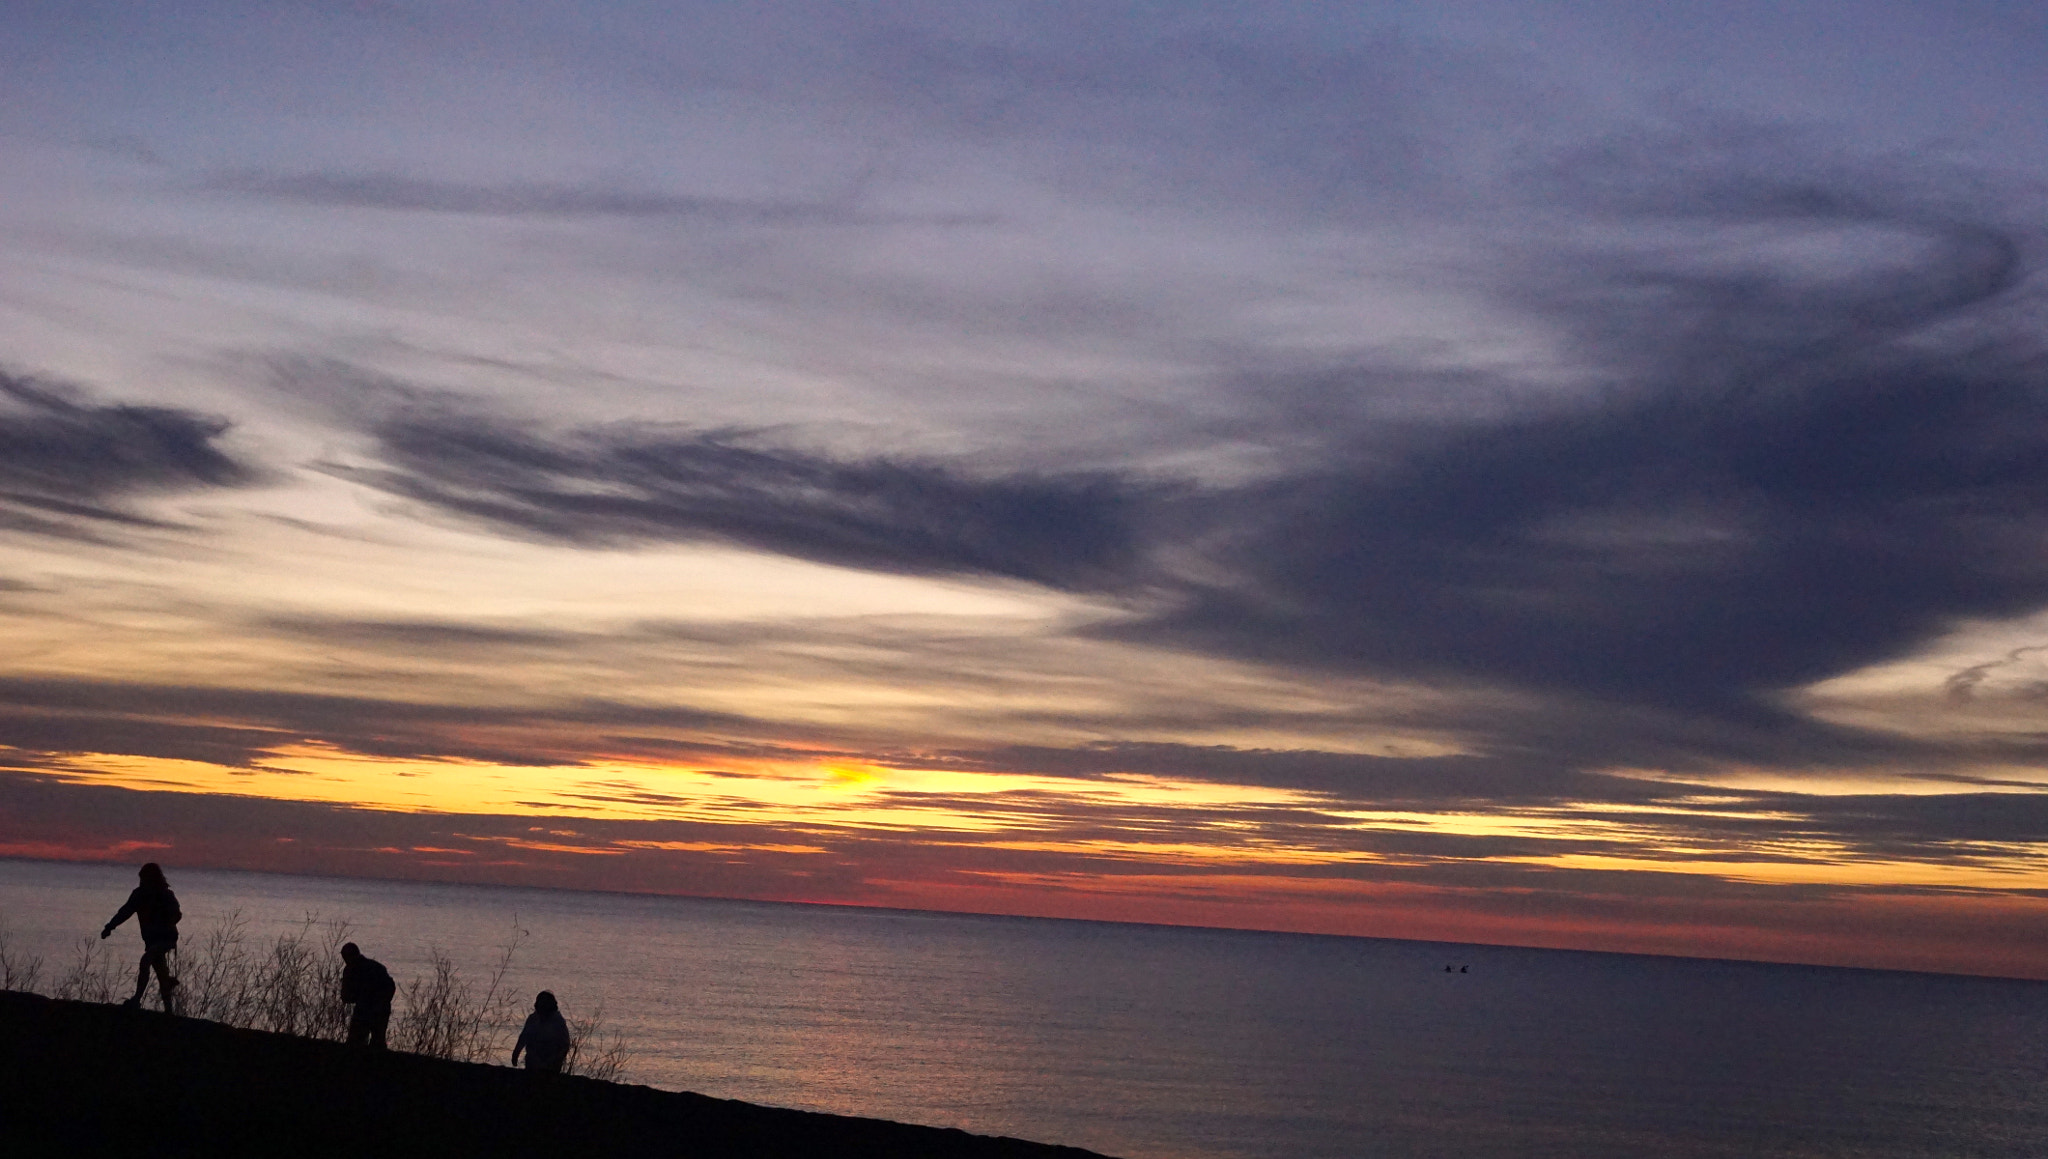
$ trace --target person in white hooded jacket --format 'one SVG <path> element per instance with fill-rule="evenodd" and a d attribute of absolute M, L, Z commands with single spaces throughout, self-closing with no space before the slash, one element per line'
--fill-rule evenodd
<path fill-rule="evenodd" d="M 524 1051 L 528 1070 L 555 1073 L 561 1072 L 571 1050 L 571 1034 L 554 995 L 548 991 L 540 991 L 536 997 L 533 1012 L 528 1016 L 512 1051 L 512 1065 L 517 1066 Z"/>

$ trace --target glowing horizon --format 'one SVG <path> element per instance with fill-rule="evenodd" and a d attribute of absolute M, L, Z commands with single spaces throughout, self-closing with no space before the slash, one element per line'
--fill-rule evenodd
<path fill-rule="evenodd" d="M 2048 977 L 2048 743 L 2048 386 L 2040 325 L 2048 47 L 1987 13 L 1860 12 L 1827 47 L 1781 12 L 1700 23 L 1619 6 L 1507 19 L 1487 0 L 1365 14 L 1297 4 L 1063 11 L 1025 4 L 694 6 L 597 15 L 583 0 L 244 11 L 197 0 L 169 34 L 154 14 L 37 7 L 0 20 L 0 561 L 0 853 L 589 887 L 1868 963 Z"/>

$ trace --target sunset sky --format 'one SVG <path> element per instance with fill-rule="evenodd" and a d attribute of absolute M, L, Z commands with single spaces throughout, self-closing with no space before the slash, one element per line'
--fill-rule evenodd
<path fill-rule="evenodd" d="M 0 37 L 0 854 L 913 907 L 2048 976 L 2048 21 L 2038 3 L 1406 4 L 184 0 L 176 5 L 9 0 Z"/>

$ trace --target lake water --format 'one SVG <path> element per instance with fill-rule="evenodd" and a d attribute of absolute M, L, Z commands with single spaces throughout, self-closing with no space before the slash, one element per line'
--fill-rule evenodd
<path fill-rule="evenodd" d="M 2034 1157 L 2048 1155 L 2048 983 L 1429 943 L 519 889 L 325 879 L 172 868 L 188 947 L 224 914 L 238 909 L 258 931 L 287 930 L 309 913 L 351 921 L 355 939 L 404 983 L 435 945 L 481 975 L 515 927 L 526 931 L 510 979 L 524 993 L 550 987 L 572 1015 L 601 1004 L 631 1050 L 629 1081 L 783 1106 L 871 1116 L 1082 1146 L 1129 1159 L 1320 1159 L 1324 1157 L 1800 1157 Z M 94 936 L 134 884 L 134 868 L 0 860 L 0 912 L 14 949 L 42 952 L 57 970 L 78 938 Z M 132 924 L 115 935 L 123 963 L 140 951 Z"/>

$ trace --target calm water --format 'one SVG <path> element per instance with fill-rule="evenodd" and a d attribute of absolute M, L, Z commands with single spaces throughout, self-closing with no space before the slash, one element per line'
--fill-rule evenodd
<path fill-rule="evenodd" d="M 283 929 L 309 912 L 351 920 L 359 942 L 404 982 L 431 944 L 480 973 L 516 925 L 528 932 L 513 973 L 521 991 L 552 987 L 572 1014 L 600 1004 L 631 1045 L 633 1082 L 785 1106 L 866 1115 L 1079 1145 L 1130 1159 L 1385 1157 L 1936 1157 L 2048 1155 L 2048 984 L 1473 946 L 643 897 L 172 870 L 188 942 L 237 908 L 260 930 Z M 134 883 L 133 869 L 0 860 L 0 912 L 16 949 L 40 950 L 58 967 L 77 937 L 94 935 Z M 124 962 L 139 950 L 132 926 L 115 935 Z"/>

